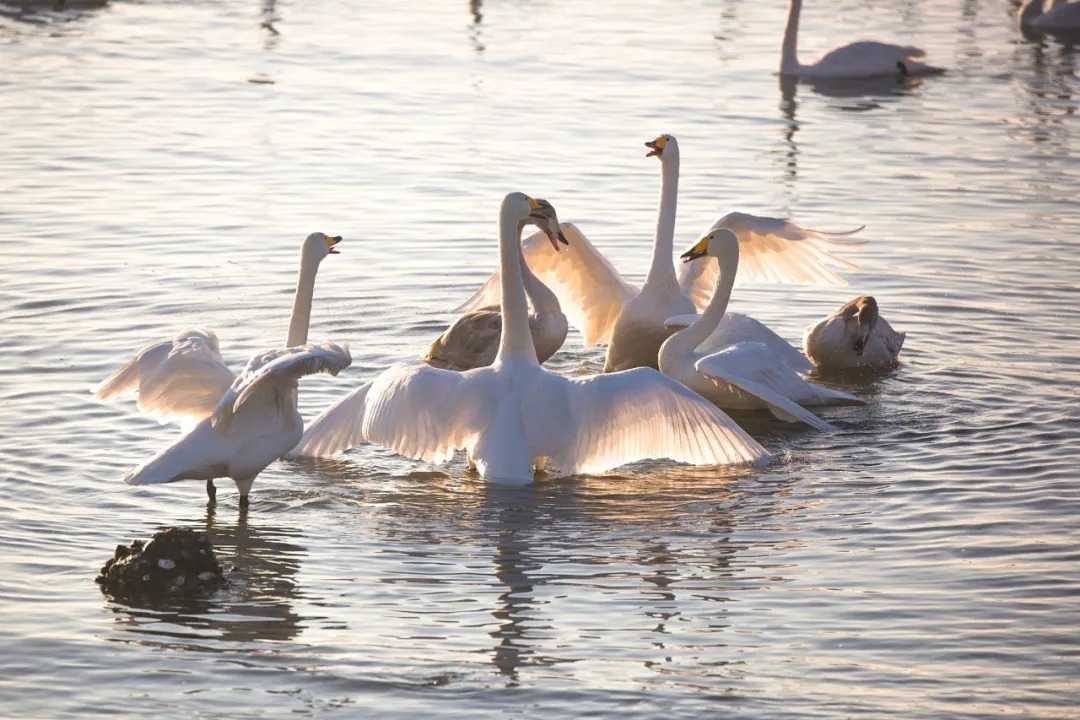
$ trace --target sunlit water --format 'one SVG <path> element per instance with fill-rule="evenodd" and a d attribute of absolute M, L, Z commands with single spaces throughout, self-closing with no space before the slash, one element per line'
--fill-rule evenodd
<path fill-rule="evenodd" d="M 281 3 L 268 2 L 115 2 L 99 9 L 54 11 L 0 3 L 0 464 L 0 715 L 50 718 L 359 716 L 1034 718 L 1075 718 L 1080 703 L 1078 530 L 1078 276 L 1077 50 L 1062 41 L 1018 36 L 1006 0 L 891 3 L 808 1 L 800 40 L 804 60 L 858 35 L 921 44 L 949 74 L 906 86 L 780 88 L 774 75 L 785 2 Z M 328 461 L 276 462 L 258 478 L 246 517 L 227 481 L 211 514 L 200 483 L 133 489 L 118 478 L 176 436 L 124 403 L 98 405 L 87 391 L 143 343 L 194 324 L 217 329 L 232 364 L 284 340 L 300 239 L 316 229 L 347 238 L 319 272 L 312 337 L 350 341 L 355 363 L 339 377 L 305 380 L 301 406 L 308 417 L 391 362 L 419 353 L 495 263 L 495 217 L 502 194 L 518 189 L 549 198 L 637 282 L 648 262 L 660 171 L 641 144 L 664 131 L 679 136 L 683 157 L 677 247 L 732 209 L 787 216 L 826 230 L 867 224 L 848 288 L 744 286 L 733 302 L 796 341 L 803 327 L 859 293 L 874 293 L 891 324 L 909 332 L 902 366 L 888 377 L 846 385 L 869 404 L 823 412 L 844 431 L 829 436 L 752 415 L 739 418 L 781 459 L 761 472 L 725 472 L 646 462 L 606 476 L 549 480 L 514 492 L 485 486 L 457 462 L 439 469 L 366 447 Z M 207 529 L 233 579 L 229 589 L 191 606 L 138 608 L 107 601 L 92 580 L 116 544 L 177 524 Z M 574 332 L 550 367 L 572 374 L 599 369 L 603 358 Z"/>

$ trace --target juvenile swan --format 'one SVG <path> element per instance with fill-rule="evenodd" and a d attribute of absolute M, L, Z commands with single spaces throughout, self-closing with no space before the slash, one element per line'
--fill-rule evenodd
<path fill-rule="evenodd" d="M 806 355 L 820 371 L 831 372 L 858 369 L 887 369 L 896 364 L 905 340 L 905 333 L 896 331 L 880 316 L 877 302 L 873 296 L 860 296 L 847 303 L 834 313 L 806 328 L 803 342 Z"/>
<path fill-rule="evenodd" d="M 535 470 L 546 469 L 554 474 L 596 473 L 645 458 L 668 458 L 694 464 L 763 464 L 772 457 L 724 413 L 684 386 L 647 367 L 608 375 L 569 379 L 544 370 L 538 363 L 528 325 L 527 304 L 520 267 L 520 230 L 523 221 L 543 222 L 537 201 L 521 193 L 510 193 L 502 202 L 499 218 L 500 285 L 503 332 L 494 364 L 461 373 L 424 366 L 394 366 L 322 414 L 310 427 L 295 454 L 328 455 L 366 441 L 381 444 L 411 458 L 434 462 L 446 461 L 463 448 L 469 461 L 487 481 L 517 485 L 532 482 Z"/>

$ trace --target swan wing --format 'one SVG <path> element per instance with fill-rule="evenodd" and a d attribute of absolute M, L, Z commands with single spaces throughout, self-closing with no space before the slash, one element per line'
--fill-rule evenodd
<path fill-rule="evenodd" d="M 324 410 L 315 420 L 308 424 L 299 443 L 288 455 L 293 456 L 326 457 L 358 446 L 368 441 L 363 432 L 363 424 L 367 398 L 372 383 L 369 381 Z"/>
<path fill-rule="evenodd" d="M 523 254 L 530 269 L 556 296 L 570 323 L 582 331 L 586 346 L 609 343 L 615 322 L 625 303 L 640 292 L 638 288 L 624 280 L 615 267 L 597 249 L 573 223 L 561 223 L 560 226 L 569 244 L 556 253 L 545 234 L 539 231 L 522 241 Z M 499 274 L 497 270 L 477 292 L 457 310 L 462 311 L 500 303 Z"/>
<path fill-rule="evenodd" d="M 823 285 L 846 285 L 846 280 L 829 266 L 850 270 L 857 269 L 858 265 L 833 255 L 829 250 L 830 246 L 864 244 L 866 240 L 846 240 L 864 227 L 837 233 L 804 228 L 784 219 L 759 216 L 734 211 L 718 220 L 710 229 L 726 228 L 735 233 L 739 243 L 739 265 L 736 279 L 786 283 L 807 283 Z M 719 268 L 716 262 L 683 263 L 680 269 L 680 285 L 699 310 L 703 310 L 714 290 Z"/>
<path fill-rule="evenodd" d="M 896 63 L 924 57 L 926 53 L 923 49 L 913 46 L 904 46 L 876 41 L 859 41 L 831 50 L 824 55 L 813 65 L 826 69 L 832 66 L 849 67 L 854 68 L 872 66 L 880 66 L 890 72 L 896 70 Z"/>
<path fill-rule="evenodd" d="M 573 435 L 559 456 L 552 459 L 553 464 L 566 474 L 603 472 L 627 463 L 648 458 L 666 458 L 697 465 L 741 464 L 762 465 L 772 456 L 722 411 L 688 388 L 650 368 L 636 369 L 578 379 L 567 379 L 568 426 Z"/>
<path fill-rule="evenodd" d="M 367 393 L 362 431 L 367 440 L 387 447 L 402 455 L 415 459 L 438 463 L 451 459 L 457 450 L 464 449 L 474 442 L 483 419 L 491 413 L 492 385 L 483 381 L 492 371 L 487 367 L 462 373 L 421 365 L 397 365 L 378 375 Z"/>
<path fill-rule="evenodd" d="M 250 359 L 247 365 L 218 403 L 211 417 L 211 425 L 216 429 L 226 429 L 235 415 L 244 405 L 260 395 L 273 393 L 281 404 L 284 412 L 291 413 L 295 408 L 295 392 L 299 378 L 311 374 L 324 373 L 335 375 L 351 364 L 351 356 L 347 346 L 327 342 L 314 343 L 257 354 Z"/>
<path fill-rule="evenodd" d="M 137 392 L 137 409 L 163 421 L 204 418 L 211 414 L 219 400 L 233 382 L 234 375 L 222 358 L 217 337 L 212 331 L 200 329 L 188 329 L 175 336 L 146 345 L 136 351 L 135 356 L 91 391 L 102 401 L 131 391 Z"/>
<path fill-rule="evenodd" d="M 759 343 L 767 348 L 797 373 L 804 374 L 813 371 L 813 365 L 800 350 L 761 322 L 747 315 L 740 313 L 725 313 L 716 329 L 699 347 L 704 350 L 719 349 L 746 342 Z"/>
<path fill-rule="evenodd" d="M 461 316 L 438 338 L 432 343 L 422 360 L 435 367 L 460 371 L 489 365 L 494 361 L 500 341 L 502 326 L 501 314 L 498 310 L 480 309 Z"/>

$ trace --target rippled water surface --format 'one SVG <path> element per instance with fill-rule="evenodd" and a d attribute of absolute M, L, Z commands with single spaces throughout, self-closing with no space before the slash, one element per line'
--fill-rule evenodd
<path fill-rule="evenodd" d="M 902 86 L 779 86 L 775 73 L 784 0 L 695 2 L 121 2 L 62 10 L 6 0 L 0 3 L 0 645 L 0 715 L 12 717 L 496 717 L 1074 718 L 1080 701 L 1078 421 L 1078 51 L 1065 39 L 1020 37 L 1007 0 L 880 2 L 807 0 L 800 42 L 804 59 L 857 36 L 920 44 L 949 74 Z M 603 476 L 548 480 L 517 491 L 487 487 L 457 462 L 436 468 L 367 446 L 327 461 L 278 461 L 257 479 L 250 511 L 240 515 L 230 482 L 210 512 L 200 483 L 132 489 L 118 479 L 177 432 L 135 413 L 131 401 L 99 405 L 87 391 L 141 344 L 194 324 L 216 329 L 231 363 L 284 341 L 300 240 L 314 229 L 346 237 L 319 272 L 312 336 L 350 341 L 355 363 L 338 378 L 306 379 L 300 402 L 307 418 L 393 361 L 418 353 L 495 263 L 495 217 L 502 194 L 517 189 L 549 198 L 636 282 L 649 259 L 660 172 L 641 144 L 664 131 L 680 137 L 682 172 L 677 248 L 731 209 L 793 217 L 812 227 L 868 226 L 847 288 L 740 286 L 733 303 L 797 341 L 803 327 L 859 293 L 874 293 L 888 321 L 909 332 L 902 366 L 890 376 L 845 384 L 869 404 L 823 412 L 844 431 L 830 436 L 750 415 L 739 419 L 781 459 L 764 471 L 720 471 L 647 462 Z M 104 599 L 93 578 L 115 545 L 172 524 L 206 529 L 231 573 L 230 588 L 191 606 L 131 607 Z M 598 370 L 603 357 L 574 331 L 550 366 L 567 374 Z"/>

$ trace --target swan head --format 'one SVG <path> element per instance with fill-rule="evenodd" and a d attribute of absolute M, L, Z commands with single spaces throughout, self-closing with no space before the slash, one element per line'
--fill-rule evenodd
<path fill-rule="evenodd" d="M 869 338 L 877 324 L 879 317 L 879 311 L 876 299 L 872 296 L 860 296 L 845 306 L 845 325 L 853 323 L 855 336 L 852 347 L 857 356 L 862 356 Z"/>
<path fill-rule="evenodd" d="M 667 134 L 662 134 L 653 140 L 644 143 L 650 150 L 645 157 L 650 157 L 655 156 L 663 158 L 666 152 L 669 156 L 678 154 L 678 144 L 674 136 Z"/>
<path fill-rule="evenodd" d="M 548 238 L 556 252 L 560 251 L 559 244 L 570 245 L 559 225 L 559 221 L 554 208 L 549 202 L 541 198 L 529 198 L 530 211 L 525 222 L 536 225 Z"/>
<path fill-rule="evenodd" d="M 733 261 L 737 263 L 739 254 L 738 238 L 731 230 L 724 228 L 715 228 L 701 238 L 687 251 L 680 256 L 684 262 L 690 262 L 707 255 L 719 258 L 724 265 Z"/>
<path fill-rule="evenodd" d="M 336 247 L 338 243 L 342 240 L 342 236 L 329 236 L 320 232 L 313 232 L 306 237 L 302 247 L 302 252 L 305 257 L 320 262 L 329 254 L 338 254 Z"/>

